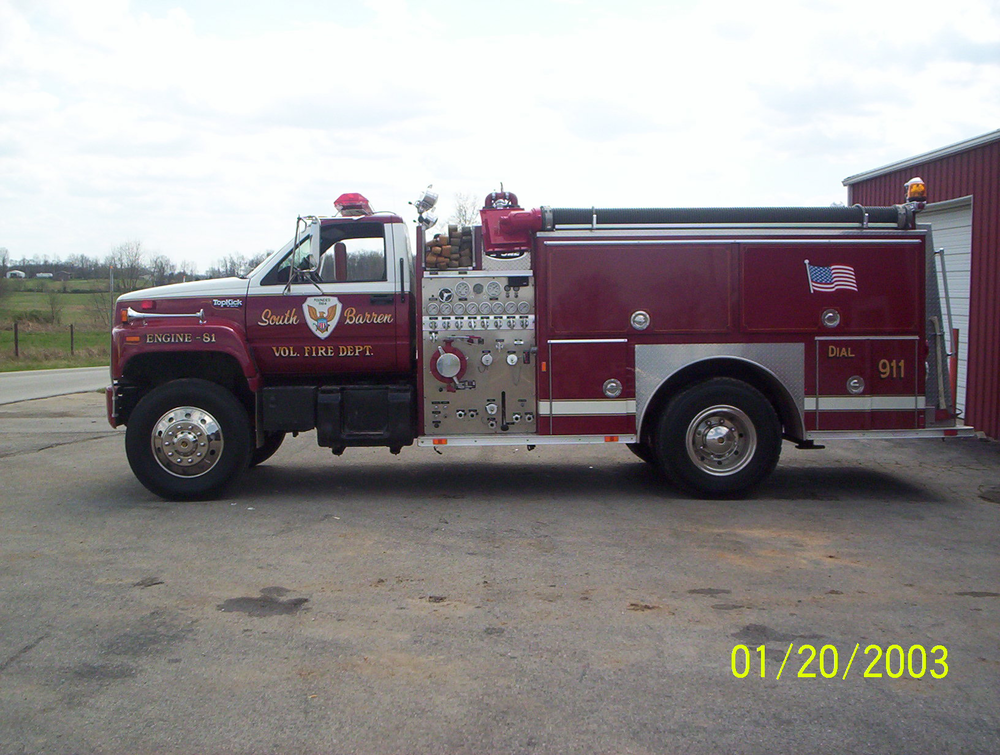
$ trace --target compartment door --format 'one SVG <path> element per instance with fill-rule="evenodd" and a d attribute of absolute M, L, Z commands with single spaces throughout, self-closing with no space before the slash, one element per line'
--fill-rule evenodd
<path fill-rule="evenodd" d="M 626 339 L 587 339 L 583 340 L 557 340 L 548 342 L 548 362 L 549 400 L 539 401 L 539 416 L 549 420 L 552 435 L 625 435 L 635 433 L 635 417 L 636 409 L 633 348 Z"/>
<path fill-rule="evenodd" d="M 817 338 L 816 343 L 816 380 L 814 394 L 806 398 L 806 415 L 813 429 L 851 431 L 910 429 L 922 426 L 925 399 L 921 394 L 920 366 L 917 361 L 919 341 L 916 337 L 857 337 L 853 338 Z"/>

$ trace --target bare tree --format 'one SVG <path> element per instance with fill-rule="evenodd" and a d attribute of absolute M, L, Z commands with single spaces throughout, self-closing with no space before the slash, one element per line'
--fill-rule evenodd
<path fill-rule="evenodd" d="M 185 279 L 193 279 L 197 274 L 197 264 L 192 261 L 185 260 L 179 264 L 178 273 Z"/>
<path fill-rule="evenodd" d="M 114 267 L 115 285 L 116 291 L 127 292 L 139 289 L 139 282 L 145 271 L 145 262 L 146 254 L 139 240 L 133 239 L 122 243 L 113 249 L 108 258 L 108 264 Z"/>
<path fill-rule="evenodd" d="M 449 223 L 456 224 L 460 226 L 469 226 L 479 224 L 479 217 L 480 201 L 478 195 L 462 192 L 455 194 L 455 210 L 449 219 Z"/>
<path fill-rule="evenodd" d="M 217 265 L 209 268 L 206 276 L 210 278 L 235 277 L 246 275 L 265 259 L 274 250 L 267 250 L 248 257 L 241 253 L 233 253 L 220 258 Z"/>
<path fill-rule="evenodd" d="M 169 283 L 172 276 L 176 270 L 176 266 L 166 255 L 160 254 L 153 257 L 150 261 L 149 265 L 152 284 L 155 286 L 160 286 Z"/>

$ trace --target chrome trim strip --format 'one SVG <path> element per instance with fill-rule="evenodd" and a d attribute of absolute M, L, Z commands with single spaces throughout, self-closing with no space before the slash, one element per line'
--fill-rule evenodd
<path fill-rule="evenodd" d="M 619 338 L 612 338 L 608 339 L 572 339 L 550 340 L 546 343 L 553 344 L 577 344 L 600 343 L 627 343 L 629 339 Z"/>
<path fill-rule="evenodd" d="M 491 278 L 514 277 L 534 277 L 533 271 L 529 269 L 523 270 L 482 270 L 460 269 L 450 269 L 448 270 L 423 270 L 423 277 L 426 278 Z"/>
<path fill-rule="evenodd" d="M 837 431 L 812 431 L 807 434 L 807 440 L 839 440 L 862 439 L 907 439 L 957 437 L 975 437 L 975 428 L 968 426 L 958 426 L 954 427 L 909 429 L 905 430 Z"/>
<path fill-rule="evenodd" d="M 610 434 L 597 436 L 550 436 L 528 435 L 515 436 L 507 435 L 459 436 L 422 436 L 417 438 L 417 445 L 421 447 L 433 447 L 435 440 L 445 440 L 447 446 L 487 446 L 544 445 L 616 443 L 634 443 L 638 441 L 635 434 L 625 435 L 621 434 L 617 435 Z M 610 437 L 618 438 L 616 440 L 606 440 Z"/>
<path fill-rule="evenodd" d="M 832 336 L 823 337 L 819 336 L 815 337 L 815 341 L 844 341 L 848 340 L 857 341 L 880 340 L 895 340 L 900 341 L 911 340 L 916 341 L 921 340 L 921 336 L 911 335 L 899 335 L 897 336 L 844 336 L 840 337 Z"/>

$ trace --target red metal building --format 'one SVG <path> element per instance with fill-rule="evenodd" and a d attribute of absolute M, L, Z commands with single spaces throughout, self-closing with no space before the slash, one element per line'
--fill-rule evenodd
<path fill-rule="evenodd" d="M 929 204 L 917 221 L 932 224 L 935 248 L 943 248 L 955 328 L 959 330 L 958 403 L 967 423 L 994 439 L 1000 439 L 1000 129 L 981 136 L 846 178 L 843 182 L 848 189 L 848 203 L 869 206 L 889 205 L 902 201 L 904 183 L 915 175 L 923 178 L 928 187 Z"/>

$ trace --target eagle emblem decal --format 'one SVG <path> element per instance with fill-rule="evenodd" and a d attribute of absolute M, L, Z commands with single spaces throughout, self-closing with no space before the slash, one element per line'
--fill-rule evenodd
<path fill-rule="evenodd" d="M 313 333 L 321 339 L 326 339 L 333 331 L 340 319 L 342 308 L 338 298 L 334 297 L 309 297 L 304 301 L 302 309 L 308 326 Z"/>

